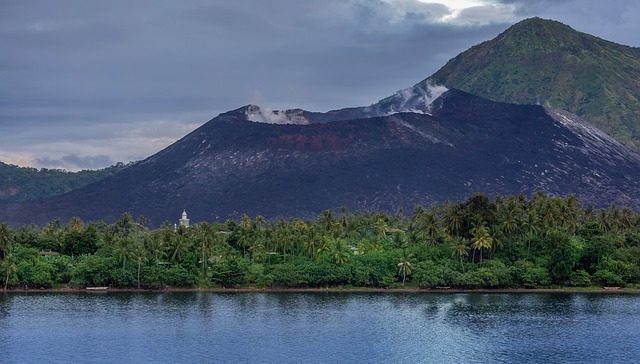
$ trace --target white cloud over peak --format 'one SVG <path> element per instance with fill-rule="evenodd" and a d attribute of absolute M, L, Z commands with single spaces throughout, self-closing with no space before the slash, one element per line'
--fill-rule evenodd
<path fill-rule="evenodd" d="M 455 25 L 483 25 L 495 23 L 504 23 L 516 21 L 518 19 L 517 12 L 517 6 L 499 1 L 483 0 L 415 0 L 418 2 L 426 5 L 435 6 L 441 6 L 446 8 L 446 13 L 436 19 L 438 22 Z"/>

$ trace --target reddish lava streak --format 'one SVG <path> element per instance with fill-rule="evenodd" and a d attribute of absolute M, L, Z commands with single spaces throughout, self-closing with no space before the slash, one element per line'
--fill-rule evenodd
<path fill-rule="evenodd" d="M 299 152 L 310 152 L 314 153 L 321 152 L 329 152 L 342 151 L 346 149 L 355 142 L 355 137 L 352 135 L 348 135 L 344 137 L 331 133 L 321 134 L 306 135 L 300 134 L 287 134 L 281 135 L 271 140 L 273 144 L 272 145 L 279 148 L 293 150 Z"/>

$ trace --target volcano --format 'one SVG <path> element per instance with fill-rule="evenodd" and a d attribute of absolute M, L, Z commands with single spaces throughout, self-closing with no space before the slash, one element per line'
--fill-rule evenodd
<path fill-rule="evenodd" d="M 192 221 L 219 221 L 238 218 L 245 214 L 273 219 L 294 217 L 311 218 L 325 210 L 345 207 L 350 211 L 397 213 L 401 209 L 409 212 L 418 204 L 463 200 L 477 192 L 489 195 L 523 194 L 528 195 L 541 191 L 553 196 L 575 195 L 582 203 L 602 207 L 614 204 L 638 209 L 640 198 L 640 156 L 574 114 L 557 109 L 535 105 L 518 105 L 487 100 L 456 89 L 447 89 L 421 83 L 370 106 L 317 113 L 300 110 L 272 111 L 249 105 L 220 115 L 162 151 L 107 178 L 61 196 L 38 202 L 0 205 L 0 220 L 16 225 L 32 223 L 44 224 L 57 218 L 64 220 L 77 216 L 86 221 L 101 220 L 112 223 L 123 212 L 145 216 L 153 227 L 167 220 L 174 222 L 185 209 Z"/>

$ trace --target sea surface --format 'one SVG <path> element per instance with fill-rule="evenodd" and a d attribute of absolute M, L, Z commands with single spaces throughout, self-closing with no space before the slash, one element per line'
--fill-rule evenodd
<path fill-rule="evenodd" d="M 400 363 L 640 363 L 640 296 L 620 294 L 510 293 L 424 293 L 284 292 L 218 293 L 206 292 L 140 293 L 85 292 L 79 293 L 0 293 L 0 363 Z"/>

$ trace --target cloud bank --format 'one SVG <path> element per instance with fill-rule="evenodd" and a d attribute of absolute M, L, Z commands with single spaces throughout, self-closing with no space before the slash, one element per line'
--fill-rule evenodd
<path fill-rule="evenodd" d="M 219 1 L 159 2 L 151 0 L 96 2 L 77 0 L 4 1 L 0 8 L 0 99 L 0 161 L 38 167 L 51 166 L 74 169 L 95 168 L 101 164 L 143 158 L 153 154 L 216 115 L 251 102 L 255 95 L 261 95 L 262 110 L 299 108 L 320 111 L 370 104 L 430 76 L 455 55 L 478 43 L 492 38 L 516 21 L 533 16 L 553 18 L 580 30 L 620 43 L 638 46 L 640 3 L 631 1 L 561 0 L 448 0 L 327 0 Z M 278 120 L 278 115 L 266 113 L 265 120 Z"/>

